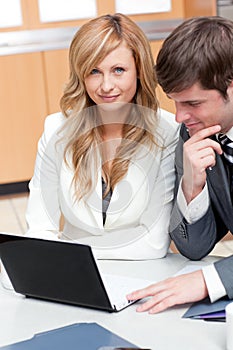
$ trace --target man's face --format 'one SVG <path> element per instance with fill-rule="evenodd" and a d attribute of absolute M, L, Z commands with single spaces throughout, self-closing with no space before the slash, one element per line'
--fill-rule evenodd
<path fill-rule="evenodd" d="M 174 100 L 176 108 L 176 120 L 180 123 L 184 123 L 189 131 L 190 136 L 194 135 L 198 131 L 207 127 L 219 124 L 222 127 L 221 132 L 226 133 L 233 125 L 233 82 L 228 88 L 227 92 L 229 97 L 226 101 L 217 90 L 206 90 L 201 87 L 199 83 L 196 83 L 189 88 L 180 92 L 168 94 L 168 97 Z"/>

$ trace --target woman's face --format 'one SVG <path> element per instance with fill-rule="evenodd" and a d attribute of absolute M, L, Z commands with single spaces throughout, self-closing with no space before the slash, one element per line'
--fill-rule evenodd
<path fill-rule="evenodd" d="M 132 52 L 124 42 L 110 53 L 95 67 L 91 71 L 85 80 L 86 89 L 89 96 L 97 105 L 102 104 L 120 102 L 131 103 L 135 95 L 137 87 L 137 72 L 134 58 Z"/>

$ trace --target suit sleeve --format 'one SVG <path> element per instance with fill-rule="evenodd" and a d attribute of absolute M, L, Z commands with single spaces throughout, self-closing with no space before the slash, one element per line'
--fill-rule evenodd
<path fill-rule="evenodd" d="M 179 208 L 176 199 L 175 201 L 171 216 L 169 231 L 171 237 L 181 254 L 192 260 L 197 260 L 201 259 L 209 253 L 213 248 L 217 241 L 227 233 L 227 229 L 221 220 L 212 203 L 209 207 L 205 215 L 195 222 L 190 224 L 184 218 Z M 183 144 L 188 139 L 188 135 L 184 126 L 181 127 L 180 138 L 176 150 L 176 160 L 175 158 L 176 172 L 175 199 L 178 191 L 180 181 L 183 174 Z"/>
<path fill-rule="evenodd" d="M 233 299 L 233 255 L 232 254 L 231 256 L 224 258 L 214 263 L 215 267 L 224 286 L 226 290 L 227 294 L 230 299 Z"/>
<path fill-rule="evenodd" d="M 30 234 L 39 231 L 59 231 L 59 222 L 61 214 L 59 203 L 59 193 L 58 189 L 59 183 L 58 158 L 59 144 L 56 148 L 57 136 L 57 130 L 61 127 L 63 118 L 61 114 L 57 113 L 58 114 L 51 115 L 46 118 L 44 126 L 44 131 L 38 143 L 38 147 L 35 165 L 34 173 L 29 185 L 30 192 L 26 214 L 26 218 L 28 229 L 27 233 Z"/>

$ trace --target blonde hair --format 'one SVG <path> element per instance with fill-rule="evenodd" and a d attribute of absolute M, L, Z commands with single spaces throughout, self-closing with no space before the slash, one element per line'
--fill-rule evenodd
<path fill-rule="evenodd" d="M 154 61 L 149 42 L 143 32 L 133 21 L 123 14 L 105 15 L 89 21 L 78 30 L 72 41 L 69 52 L 70 76 L 60 103 L 62 112 L 69 119 L 67 124 L 68 140 L 64 155 L 65 161 L 70 154 L 74 171 L 74 180 L 76 191 L 76 199 L 79 200 L 92 191 L 97 182 L 99 146 L 102 141 L 100 126 L 95 104 L 87 94 L 84 81 L 90 73 L 104 58 L 124 41 L 132 52 L 134 58 L 138 76 L 136 93 L 133 100 L 133 104 L 145 107 L 146 114 L 141 109 L 132 114 L 129 121 L 123 126 L 123 136 L 121 144 L 118 148 L 110 172 L 104 164 L 102 168 L 107 185 L 106 194 L 124 177 L 127 172 L 130 161 L 136 153 L 141 144 L 146 144 L 150 147 L 156 143 L 154 136 L 157 120 L 156 112 L 158 107 L 155 89 L 157 84 L 154 68 Z M 93 180 L 93 168 L 96 176 Z"/>

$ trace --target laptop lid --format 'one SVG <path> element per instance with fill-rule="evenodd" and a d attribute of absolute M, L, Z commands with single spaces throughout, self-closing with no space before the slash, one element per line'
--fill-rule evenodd
<path fill-rule="evenodd" d="M 116 311 L 111 305 L 90 246 L 74 243 L 58 241 L 53 241 L 14 235 L 0 233 L 0 257 L 16 292 L 23 294 L 29 297 L 33 297 L 50 300 L 110 311 Z"/>

